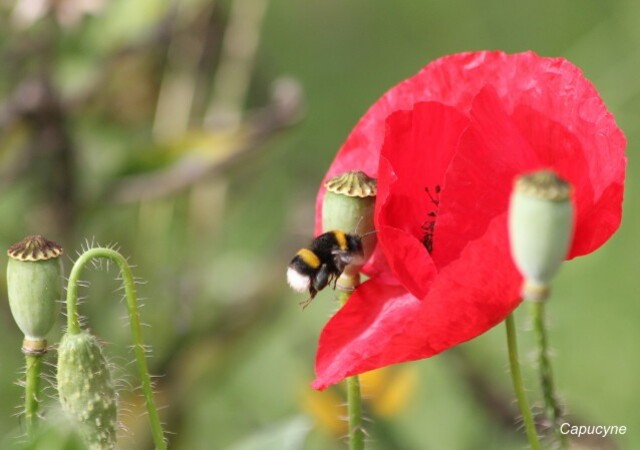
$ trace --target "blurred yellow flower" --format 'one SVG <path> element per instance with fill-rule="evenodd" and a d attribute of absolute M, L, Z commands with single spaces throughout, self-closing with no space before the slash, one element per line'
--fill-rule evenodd
<path fill-rule="evenodd" d="M 301 394 L 300 399 L 302 409 L 315 419 L 317 426 L 329 434 L 336 436 L 345 436 L 349 430 L 345 418 L 347 414 L 346 404 L 344 398 L 337 394 L 337 390 L 329 389 L 322 391 L 318 391 L 311 389 L 306 385 L 300 389 Z"/>
<path fill-rule="evenodd" d="M 416 368 L 410 365 L 387 367 L 364 373 L 360 375 L 360 383 L 363 401 L 366 414 L 381 418 L 390 417 L 402 410 L 406 405 L 409 399 L 415 392 L 418 381 L 418 373 Z M 300 401 L 302 409 L 314 418 L 319 428 L 334 436 L 345 436 L 348 430 L 346 419 L 347 414 L 346 397 L 345 391 L 338 388 L 332 388 L 322 391 L 311 390 L 305 385 L 300 390 Z"/>
<path fill-rule="evenodd" d="M 411 395 L 414 393 L 418 380 L 418 376 L 417 369 L 412 366 L 406 365 L 404 366 L 391 366 L 364 373 L 360 377 L 361 392 L 365 403 L 369 410 L 377 416 L 384 417 L 388 417 L 393 415 L 400 411 L 406 404 Z"/>

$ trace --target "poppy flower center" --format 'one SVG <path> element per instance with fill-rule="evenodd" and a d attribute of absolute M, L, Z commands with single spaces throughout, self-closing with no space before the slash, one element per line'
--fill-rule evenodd
<path fill-rule="evenodd" d="M 433 240 L 439 204 L 439 196 L 441 189 L 441 185 L 434 185 L 436 186 L 432 189 L 425 187 L 425 192 L 429 197 L 431 204 L 427 213 L 427 220 L 420 226 L 423 233 L 422 242 L 427 251 L 431 254 L 433 249 Z"/>

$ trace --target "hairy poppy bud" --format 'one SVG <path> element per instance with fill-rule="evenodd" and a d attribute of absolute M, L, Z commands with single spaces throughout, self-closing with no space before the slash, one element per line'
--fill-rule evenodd
<path fill-rule="evenodd" d="M 572 189 L 571 185 L 557 176 L 554 172 L 545 170 L 519 177 L 516 181 L 511 198 L 509 213 L 509 226 L 511 253 L 516 265 L 525 279 L 522 294 L 525 299 L 542 300 L 548 296 L 549 284 L 568 254 L 573 231 L 574 213 L 571 199 Z"/>
<path fill-rule="evenodd" d="M 97 339 L 86 331 L 73 334 L 67 333 L 63 336 L 58 349 L 58 368 L 57 379 L 60 402 L 63 410 L 81 425 L 81 432 L 90 450 L 105 450 L 114 448 L 116 443 L 117 405 L 116 394 L 108 364 Z"/>
<path fill-rule="evenodd" d="M 322 226 L 324 231 L 339 230 L 356 235 L 363 236 L 362 247 L 363 245 L 364 263 L 371 256 L 377 241 L 374 229 L 374 219 L 375 201 L 377 190 L 377 181 L 360 171 L 348 171 L 328 180 L 325 184 L 327 191 L 324 197 L 322 209 Z M 359 272 L 361 265 L 352 265 L 345 268 L 344 276 L 353 277 Z"/>
<path fill-rule="evenodd" d="M 62 270 L 59 256 L 63 253 L 62 247 L 55 243 L 39 235 L 27 237 L 9 248 L 7 252 L 9 259 L 7 267 L 7 280 L 8 296 L 11 312 L 18 326 L 25 336 L 25 352 L 44 352 L 46 345 L 45 337 L 53 327 L 59 310 L 59 302 L 62 297 Z"/>

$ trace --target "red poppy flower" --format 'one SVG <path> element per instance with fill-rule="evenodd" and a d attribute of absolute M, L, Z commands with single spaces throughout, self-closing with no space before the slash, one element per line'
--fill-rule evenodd
<path fill-rule="evenodd" d="M 321 389 L 348 376 L 395 363 L 429 357 L 475 337 L 501 322 L 519 303 L 520 278 L 509 253 L 506 215 L 514 176 L 539 169 L 551 169 L 573 184 L 576 210 L 575 233 L 568 259 L 597 250 L 614 232 L 620 224 L 625 164 L 625 138 L 598 94 L 579 69 L 562 58 L 542 58 L 531 52 L 510 55 L 500 52 L 475 52 L 446 56 L 426 66 L 418 74 L 394 87 L 374 104 L 355 127 L 329 169 L 326 178 L 348 170 L 362 170 L 379 179 L 375 218 L 379 245 L 365 272 L 372 277 L 358 288 L 344 307 L 329 320 L 321 335 L 316 363 L 317 377 L 312 386 Z M 317 225 L 321 223 L 320 206 L 324 191 L 318 193 Z"/>

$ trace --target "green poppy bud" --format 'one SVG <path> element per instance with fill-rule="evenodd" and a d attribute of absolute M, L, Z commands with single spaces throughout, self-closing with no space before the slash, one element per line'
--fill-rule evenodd
<path fill-rule="evenodd" d="M 18 326 L 25 336 L 25 352 L 42 353 L 46 347 L 45 337 L 52 328 L 58 315 L 62 293 L 62 270 L 60 256 L 63 252 L 62 247 L 55 243 L 39 235 L 28 237 L 10 247 L 7 252 L 9 259 L 7 267 L 7 278 L 8 296 L 11 312 Z"/>
<path fill-rule="evenodd" d="M 109 367 L 98 340 L 86 331 L 73 334 L 67 333 L 63 336 L 58 348 L 58 367 L 57 380 L 60 402 L 63 410 L 81 425 L 80 431 L 89 450 L 103 450 L 112 449 L 116 446 L 117 416 L 117 399 Z"/>
<path fill-rule="evenodd" d="M 549 284 L 565 259 L 569 250 L 573 233 L 574 214 L 571 185 L 557 176 L 554 172 L 544 170 L 519 177 L 516 181 L 509 208 L 509 228 L 511 253 L 515 263 L 525 279 L 522 294 L 524 298 L 532 300 L 543 300 L 548 296 Z"/>
<path fill-rule="evenodd" d="M 339 230 L 352 234 L 363 236 L 362 241 L 364 261 L 368 260 L 372 253 L 377 242 L 374 225 L 375 200 L 377 191 L 377 181 L 360 171 L 348 171 L 328 180 L 325 184 L 327 191 L 323 200 L 322 213 L 322 223 L 323 231 Z M 348 265 L 339 282 L 344 288 L 346 279 L 355 279 L 362 265 Z"/>

